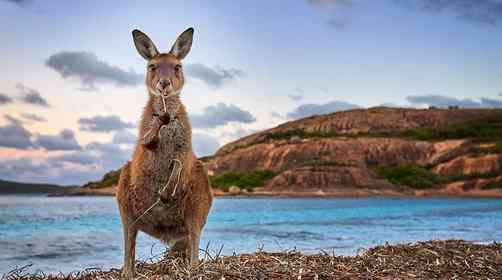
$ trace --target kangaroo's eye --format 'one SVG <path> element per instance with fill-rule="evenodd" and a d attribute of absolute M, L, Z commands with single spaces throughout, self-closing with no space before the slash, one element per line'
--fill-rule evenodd
<path fill-rule="evenodd" d="M 153 64 L 149 65 L 148 66 L 148 70 L 151 71 L 155 71 L 157 68 L 157 66 Z"/>
<path fill-rule="evenodd" d="M 182 65 L 181 64 L 177 64 L 174 69 L 175 69 L 176 72 L 180 72 L 182 69 Z"/>

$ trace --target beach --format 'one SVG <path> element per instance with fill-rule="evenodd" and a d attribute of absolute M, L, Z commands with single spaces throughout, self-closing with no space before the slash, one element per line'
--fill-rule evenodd
<path fill-rule="evenodd" d="M 260 249 L 269 252 L 283 252 L 294 250 L 308 255 L 328 252 L 337 256 L 355 256 L 370 248 L 387 244 L 405 244 L 418 241 L 460 239 L 481 244 L 488 244 L 502 241 L 502 200 L 490 198 L 420 198 L 398 197 L 334 198 L 237 198 L 219 197 L 215 201 L 202 236 L 200 248 L 209 248 L 210 255 L 230 256 L 253 253 Z M 103 271 L 121 268 L 123 250 L 121 225 L 114 197 L 56 197 L 34 196 L 0 196 L 0 275 L 14 269 L 29 265 L 25 273 L 43 272 L 49 274 L 80 272 L 88 268 L 98 268 Z M 165 247 L 161 242 L 139 233 L 137 247 L 138 260 L 158 259 L 165 251 Z M 199 257 L 204 258 L 202 250 Z"/>

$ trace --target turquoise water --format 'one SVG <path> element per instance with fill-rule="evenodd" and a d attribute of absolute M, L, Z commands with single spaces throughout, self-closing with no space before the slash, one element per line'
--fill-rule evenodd
<path fill-rule="evenodd" d="M 222 253 L 228 255 L 233 253 L 254 252 L 258 247 L 268 251 L 295 249 L 309 253 L 323 250 L 345 255 L 357 254 L 358 250 L 388 243 L 392 244 L 434 239 L 464 239 L 479 242 L 502 241 L 502 199 L 400 198 L 372 198 L 288 199 L 252 198 L 232 199 L 220 198 L 215 201 L 203 234 L 201 247 L 205 248 L 208 243 L 213 255 L 223 246 Z M 120 268 L 122 261 L 122 232 L 115 200 L 110 197 L 77 197 L 55 198 L 36 196 L 0 196 L 0 275 L 19 266 L 31 264 L 30 271 L 59 272 L 68 272 L 90 267 L 106 269 L 113 267 Z M 162 244 L 141 233 L 138 238 L 137 256 L 145 260 L 160 253 L 164 250 Z"/>

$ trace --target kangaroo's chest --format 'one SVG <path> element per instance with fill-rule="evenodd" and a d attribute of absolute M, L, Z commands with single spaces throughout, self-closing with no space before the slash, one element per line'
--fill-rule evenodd
<path fill-rule="evenodd" d="M 164 158 L 165 157 L 172 157 L 179 153 L 188 152 L 190 140 L 190 136 L 188 132 L 179 118 L 175 117 L 169 121 L 169 123 L 162 125 L 158 133 L 159 140 L 159 144 L 157 150 L 159 156 Z"/>

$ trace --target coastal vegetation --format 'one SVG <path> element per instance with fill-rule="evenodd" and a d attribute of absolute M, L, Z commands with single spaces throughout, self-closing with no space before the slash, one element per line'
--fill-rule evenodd
<path fill-rule="evenodd" d="M 271 179 L 277 175 L 277 173 L 269 170 L 257 170 L 248 173 L 234 172 L 227 172 L 217 175 L 210 177 L 211 186 L 214 188 L 218 188 L 224 191 L 228 191 L 230 187 L 234 186 L 251 191 L 255 188 L 260 187 L 264 185 L 266 181 Z"/>
<path fill-rule="evenodd" d="M 502 150 L 502 113 L 498 113 L 493 115 L 478 119 L 465 121 L 441 127 L 437 129 L 427 128 L 418 128 L 409 130 L 402 133 L 401 136 L 414 140 L 427 141 L 434 141 L 454 139 L 471 139 L 480 142 L 497 142 L 497 149 Z"/>
<path fill-rule="evenodd" d="M 265 140 L 288 140 L 294 138 L 304 139 L 313 138 L 331 138 L 340 136 L 340 134 L 333 132 L 323 132 L 313 131 L 313 132 L 300 129 L 294 129 L 292 130 L 280 131 L 271 133 L 266 135 Z"/>
<path fill-rule="evenodd" d="M 442 185 L 459 181 L 465 181 L 479 179 L 490 179 L 495 178 L 500 175 L 500 172 L 477 173 L 467 174 L 458 174 L 446 176 L 439 175 L 433 172 L 430 168 L 412 164 L 411 165 L 389 166 L 379 166 L 374 168 L 374 171 L 380 176 L 396 186 L 407 186 L 416 189 L 427 189 L 440 187 Z M 500 188 L 500 183 L 493 182 L 483 187 L 483 189 L 491 189 Z"/>
<path fill-rule="evenodd" d="M 117 169 L 119 170 L 113 170 L 107 173 L 103 176 L 101 180 L 97 181 L 90 182 L 84 185 L 83 187 L 91 188 L 92 189 L 98 189 L 111 187 L 117 185 L 118 181 L 120 177 L 121 169 Z"/>
<path fill-rule="evenodd" d="M 424 167 L 416 165 L 403 165 L 399 166 L 394 166 L 390 167 L 382 166 L 375 168 L 376 173 L 390 182 L 395 185 L 405 185 L 412 188 L 417 189 L 427 189 L 439 186 L 440 184 L 444 182 L 443 178 Z"/>
<path fill-rule="evenodd" d="M 344 137 L 348 138 L 369 137 L 381 137 L 400 138 L 419 141 L 438 141 L 454 139 L 470 139 L 477 142 L 496 142 L 498 152 L 502 151 L 502 111 L 497 113 L 472 120 L 461 121 L 436 128 L 424 127 L 409 129 L 401 131 L 376 131 L 353 133 L 340 133 L 331 130 L 325 131 L 311 131 L 296 128 L 292 129 L 284 129 L 277 131 L 272 131 L 241 148 L 270 141 L 290 140 L 295 139 L 328 138 Z"/>
<path fill-rule="evenodd" d="M 482 187 L 482 189 L 487 190 L 498 189 L 502 189 L 502 181 L 497 181 L 499 182 L 492 182 Z"/>

